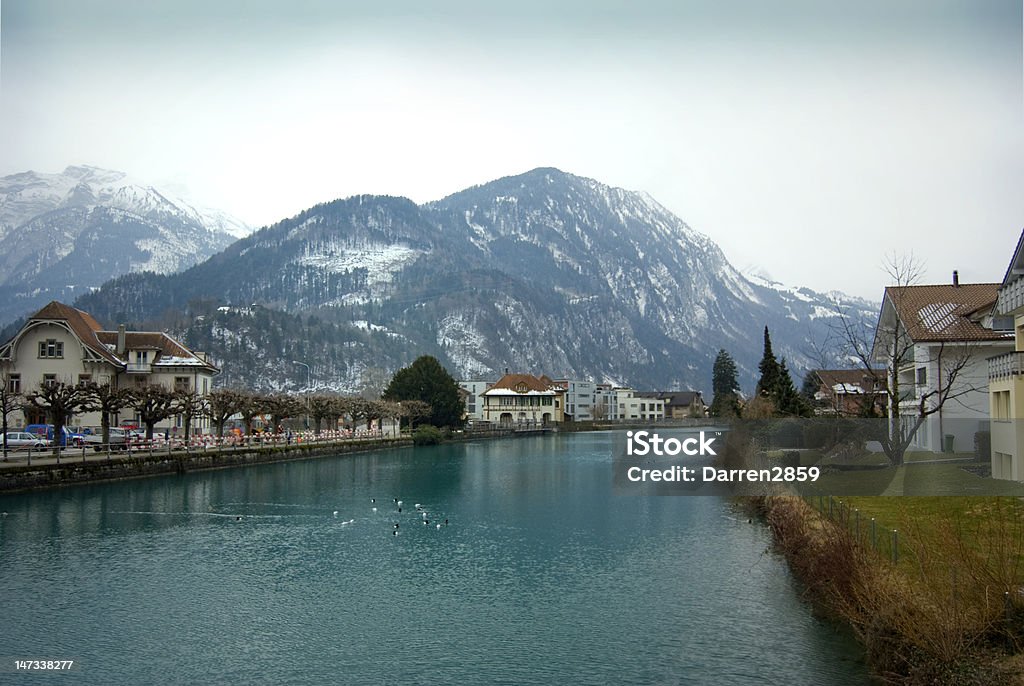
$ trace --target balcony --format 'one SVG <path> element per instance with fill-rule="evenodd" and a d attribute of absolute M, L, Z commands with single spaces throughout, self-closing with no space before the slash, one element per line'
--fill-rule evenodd
<path fill-rule="evenodd" d="M 126 369 L 127 373 L 146 374 L 151 373 L 151 363 L 147 362 L 129 362 Z"/>
<path fill-rule="evenodd" d="M 997 312 L 1004 314 L 1010 314 L 1017 310 L 1024 308 L 1024 278 L 1017 278 L 1008 285 L 1001 288 L 998 292 L 996 307 Z"/>
<path fill-rule="evenodd" d="M 1024 352 L 1013 352 L 989 358 L 988 359 L 988 378 L 990 381 L 998 379 L 1005 379 L 1017 376 L 1024 375 Z"/>

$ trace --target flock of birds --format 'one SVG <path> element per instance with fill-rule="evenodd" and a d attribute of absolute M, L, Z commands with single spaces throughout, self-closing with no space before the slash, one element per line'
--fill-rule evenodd
<path fill-rule="evenodd" d="M 444 526 L 449 526 L 449 521 L 446 517 L 442 522 L 430 520 L 430 513 L 424 509 L 422 503 L 416 503 L 414 506 L 416 513 L 420 515 L 419 521 L 425 527 L 429 527 L 433 524 L 434 528 L 439 530 Z M 392 527 L 391 536 L 398 536 L 400 532 L 401 526 L 401 522 L 393 522 Z M 404 502 L 398 498 L 394 498 L 393 501 L 397 509 L 397 514 L 402 514 L 403 510 Z M 375 498 L 371 498 L 370 502 L 372 506 L 371 511 L 375 513 L 378 512 Z M 343 526 L 354 524 L 355 519 L 351 519 L 340 522 Z M 334 510 L 333 515 L 336 519 L 339 515 L 339 510 Z"/>
<path fill-rule="evenodd" d="M 429 528 L 432 524 L 437 531 L 449 525 L 449 521 L 446 517 L 442 522 L 438 519 L 430 520 L 430 514 L 421 503 L 414 504 L 415 512 L 420 517 L 416 521 Z M 394 497 L 393 502 L 397 510 L 397 514 L 403 514 L 404 501 Z M 392 536 L 398 536 L 401 528 L 401 522 L 393 522 L 391 529 Z M 378 512 L 377 502 L 375 498 L 370 498 L 371 510 L 374 514 Z M 355 523 L 355 518 L 340 521 L 342 526 L 347 526 Z M 331 513 L 336 520 L 339 516 L 341 511 L 335 510 Z M 235 516 L 235 521 L 240 522 L 244 519 L 241 515 Z M 7 516 L 6 511 L 1 516 Z M 412 513 L 406 512 L 407 516 Z"/>

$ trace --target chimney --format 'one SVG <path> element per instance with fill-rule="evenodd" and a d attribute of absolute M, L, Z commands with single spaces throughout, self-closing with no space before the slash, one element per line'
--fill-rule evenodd
<path fill-rule="evenodd" d="M 125 337 L 126 328 L 124 324 L 120 324 L 118 327 L 117 337 L 116 352 L 119 355 L 124 355 L 126 344 Z"/>
<path fill-rule="evenodd" d="M 958 271 L 954 269 L 953 274 L 953 286 L 958 288 L 959 284 Z"/>

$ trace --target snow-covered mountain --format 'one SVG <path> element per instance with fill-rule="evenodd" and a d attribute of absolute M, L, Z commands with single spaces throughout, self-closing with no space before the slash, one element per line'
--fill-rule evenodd
<path fill-rule="evenodd" d="M 745 387 L 753 384 L 765 325 L 771 328 L 776 355 L 785 356 L 794 374 L 820 363 L 811 354 L 834 322 L 833 296 L 745 277 L 731 265 L 717 245 L 643 193 L 627 191 L 545 167 L 491 182 L 421 206 L 399 197 L 358 196 L 319 205 L 240 240 L 206 262 L 174 276 L 129 275 L 80 300 L 77 305 L 112 324 L 117 319 L 141 322 L 171 310 L 186 314 L 177 323 L 189 344 L 214 354 L 236 380 L 278 386 L 299 381 L 298 370 L 280 360 L 309 359 L 318 383 L 347 391 L 367 368 L 395 369 L 417 353 L 436 354 L 462 377 L 497 377 L 505 368 L 661 389 L 689 387 L 710 391 L 710 367 L 720 347 L 728 350 L 737 361 Z M 254 304 L 295 318 L 286 324 L 270 318 L 257 327 L 238 313 Z M 296 356 L 310 346 L 306 326 L 335 326 L 302 359 Z M 859 319 L 874 322 L 875 305 L 843 297 Z M 231 316 L 208 309 L 196 320 L 198 301 L 230 308 Z M 252 359 L 256 349 L 268 364 Z"/>
<path fill-rule="evenodd" d="M 0 301 L 0 320 L 6 321 L 52 299 L 70 299 L 121 274 L 138 271 L 172 273 L 202 261 L 250 231 L 244 223 L 222 212 L 198 207 L 119 172 L 86 166 L 71 166 L 58 174 L 44 174 L 30 171 L 0 178 L 0 238 L 7 248 L 0 256 Z"/>

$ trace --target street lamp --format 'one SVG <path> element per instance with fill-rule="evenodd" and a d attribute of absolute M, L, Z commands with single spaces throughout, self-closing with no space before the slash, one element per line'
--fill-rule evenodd
<path fill-rule="evenodd" d="M 305 367 L 307 372 L 307 392 L 308 394 L 311 384 L 311 369 L 309 365 L 303 362 L 296 360 L 291 360 L 295 364 L 300 365 Z"/>
<path fill-rule="evenodd" d="M 307 372 L 307 382 L 306 391 L 307 397 L 306 410 L 307 410 L 304 421 L 305 429 L 309 430 L 308 396 L 310 392 L 311 382 L 311 369 L 309 364 L 296 360 L 291 360 L 295 364 L 300 365 L 305 367 Z"/>

